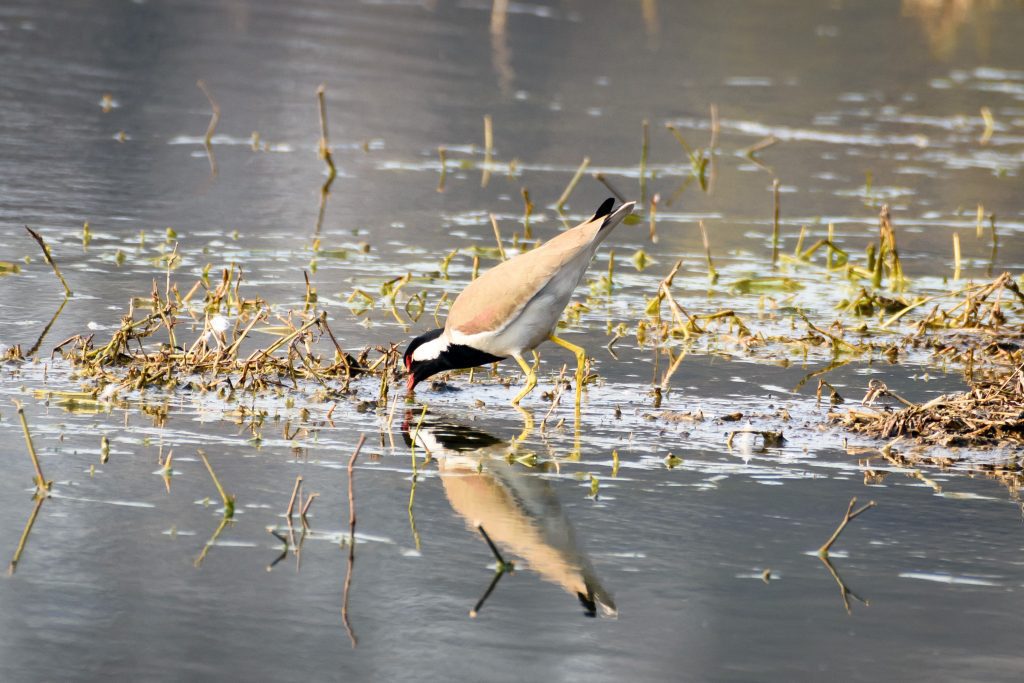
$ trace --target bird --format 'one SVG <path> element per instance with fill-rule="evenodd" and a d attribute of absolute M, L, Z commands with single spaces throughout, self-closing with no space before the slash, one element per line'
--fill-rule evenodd
<path fill-rule="evenodd" d="M 549 339 L 576 355 L 576 407 L 579 411 L 586 353 L 584 349 L 557 336 L 554 332 L 562 313 L 582 279 L 599 246 L 619 223 L 634 210 L 635 202 L 626 202 L 615 208 L 615 198 L 607 198 L 591 218 L 536 247 L 501 263 L 471 282 L 456 298 L 449 311 L 444 327 L 431 330 L 414 338 L 405 350 L 404 361 L 408 375 L 407 391 L 411 394 L 418 383 L 440 372 L 475 367 L 513 357 L 526 375 L 526 385 L 511 401 L 516 407 L 537 385 L 536 373 L 522 356 Z"/>

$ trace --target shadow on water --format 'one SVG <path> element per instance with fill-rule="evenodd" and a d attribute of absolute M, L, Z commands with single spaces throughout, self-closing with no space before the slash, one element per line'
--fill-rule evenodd
<path fill-rule="evenodd" d="M 618 614 L 614 599 L 598 577 L 588 556 L 577 541 L 575 532 L 553 485 L 544 475 L 555 466 L 550 462 L 536 468 L 528 468 L 519 461 L 524 454 L 514 444 L 483 431 L 441 418 L 431 418 L 416 429 L 407 421 L 402 432 L 406 445 L 421 447 L 436 464 L 445 495 L 452 508 L 472 530 L 481 530 L 486 541 L 525 561 L 527 568 L 577 597 L 588 616 Z M 506 570 L 507 564 L 495 549 L 498 569 L 492 583 L 471 614 L 477 613 Z"/>

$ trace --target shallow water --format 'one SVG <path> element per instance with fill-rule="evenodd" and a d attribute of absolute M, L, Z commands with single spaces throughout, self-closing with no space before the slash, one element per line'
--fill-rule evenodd
<path fill-rule="evenodd" d="M 575 679 L 812 680 L 1018 680 L 1017 627 L 1023 576 L 1020 504 L 1002 485 L 962 467 L 923 471 L 873 464 L 870 477 L 815 399 L 816 376 L 833 362 L 830 349 L 773 343 L 747 351 L 737 337 L 694 341 L 658 406 L 651 389 L 669 363 L 632 335 L 643 306 L 676 260 L 683 259 L 673 295 L 693 315 L 731 308 L 764 335 L 803 334 L 797 310 L 826 327 L 857 288 L 824 270 L 782 265 L 792 291 L 737 291 L 734 282 L 771 273 L 772 178 L 780 179 L 782 252 L 791 253 L 803 224 L 810 245 L 833 223 L 837 242 L 858 258 L 876 234 L 880 204 L 891 205 L 905 267 L 918 292 L 939 293 L 1022 266 L 1024 131 L 1023 11 L 1014 3 L 863 3 L 510 3 L 503 23 L 487 2 L 364 2 L 339 5 L 303 2 L 11 3 L 1 9 L 0 260 L 21 263 L 21 273 L 0 278 L 0 344 L 39 345 L 39 363 L 3 366 L 0 394 L 22 400 L 54 495 L 42 503 L 15 572 L 0 583 L 0 670 L 5 680 L 250 678 L 523 680 Z M 506 405 L 517 386 L 456 376 L 449 391 L 418 390 L 431 409 L 416 435 L 420 404 L 401 407 L 388 436 L 384 417 L 356 405 L 262 396 L 242 404 L 268 413 L 261 430 L 250 429 L 237 403 L 187 392 L 127 394 L 112 409 L 70 410 L 32 390 L 78 388 L 66 364 L 48 361 L 51 346 L 86 329 L 109 336 L 133 297 L 166 280 L 160 258 L 177 244 L 182 263 L 172 276 L 185 291 L 207 265 L 243 264 L 246 289 L 284 310 L 302 308 L 307 270 L 344 347 L 400 342 L 434 325 L 429 311 L 471 277 L 470 247 L 494 247 L 488 212 L 496 214 L 507 243 L 522 226 L 524 186 L 537 206 L 530 222 L 540 238 L 562 229 L 553 205 L 584 156 L 625 196 L 639 198 L 641 125 L 650 120 L 649 194 L 661 193 L 655 244 L 645 222 L 619 227 L 592 267 L 595 280 L 607 269 L 609 247 L 617 253 L 613 295 L 594 295 L 563 335 L 592 351 L 601 380 L 587 390 L 579 438 L 567 404 L 517 446 L 522 417 Z M 960 370 L 912 349 L 895 363 L 869 353 L 820 375 L 854 402 L 874 377 L 915 401 L 962 386 Z M 12 556 L 34 507 L 20 424 L 10 404 L 0 409 L 9 472 L 0 485 L 0 547 Z M 403 326 L 381 305 L 366 313 L 345 302 L 355 287 L 370 292 L 408 271 L 429 312 Z M 664 124 L 671 123 L 693 147 L 708 145 L 712 102 L 720 124 L 711 193 L 688 184 L 690 163 Z M 316 498 L 300 553 L 282 545 L 285 509 L 297 474 Z M 360 432 L 369 437 L 353 476 L 358 519 L 347 616 L 355 648 L 341 616 L 349 538 L 346 464 Z M 337 177 L 324 200 L 315 89 L 325 82 Z M 63 296 L 22 224 L 43 233 L 76 294 L 41 338 Z M 815 556 L 853 497 L 878 504 L 848 526 L 832 554 L 833 572 Z M 218 495 L 195 450 L 200 446 L 239 503 L 235 521 L 221 529 Z M 609 191 L 585 177 L 567 203 L 568 221 L 587 216 Z M 477 525 L 482 523 L 516 571 L 502 576 L 474 619 L 469 614 L 494 578 L 495 561 Z M 201 143 L 211 113 L 198 80 L 202 78 L 223 110 L 209 157 Z M 784 430 L 787 441 L 778 448 L 727 434 L 737 428 Z M 709 286 L 697 220 L 705 220 L 720 281 Z M 995 216 L 999 247 L 975 233 L 977 205 Z M 543 391 L 567 356 L 543 346 Z M 953 278 L 952 234 L 960 234 L 964 281 Z M 483 115 L 494 121 L 494 156 L 485 165 Z M 174 474 L 166 485 L 156 457 L 174 449 Z M 537 391 L 528 401 L 538 424 L 550 406 Z M 455 247 L 448 280 L 427 277 Z M 355 382 L 358 399 L 376 398 L 375 379 Z M 742 153 L 769 135 L 779 140 L 751 160 Z M 632 331 L 607 352 L 610 331 L 622 322 Z M 989 107 L 994 124 L 985 145 L 981 107 Z M 630 259 L 641 248 L 651 261 L 641 272 Z M 109 462 L 100 463 L 100 435 L 110 438 Z M 415 475 L 407 441 L 420 443 Z"/>

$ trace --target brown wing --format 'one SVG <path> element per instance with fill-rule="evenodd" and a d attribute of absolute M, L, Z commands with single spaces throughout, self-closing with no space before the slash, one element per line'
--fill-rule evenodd
<path fill-rule="evenodd" d="M 450 310 L 446 323 L 446 330 L 456 330 L 467 335 L 499 330 L 521 310 L 561 268 L 584 250 L 589 248 L 601 227 L 604 217 L 590 220 L 558 235 L 536 249 L 520 254 L 494 267 L 475 280 L 457 297 Z"/>

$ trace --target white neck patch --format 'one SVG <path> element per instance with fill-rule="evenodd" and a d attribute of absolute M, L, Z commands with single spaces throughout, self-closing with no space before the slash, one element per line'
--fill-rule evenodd
<path fill-rule="evenodd" d="M 442 334 L 436 338 L 419 346 L 412 354 L 412 359 L 419 362 L 433 360 L 439 357 L 439 355 L 447 349 L 449 345 L 448 339 Z"/>

